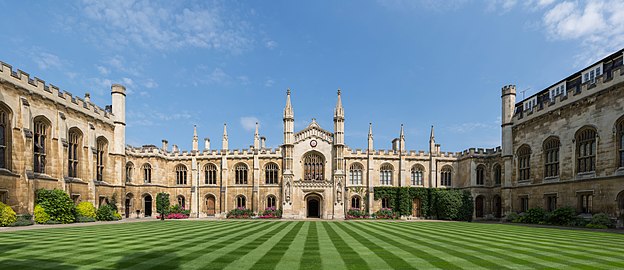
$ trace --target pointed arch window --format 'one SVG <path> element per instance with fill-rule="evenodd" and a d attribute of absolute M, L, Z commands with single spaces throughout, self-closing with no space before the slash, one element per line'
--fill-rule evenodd
<path fill-rule="evenodd" d="M 359 196 L 356 195 L 351 198 L 351 209 L 361 209 L 361 200 Z"/>
<path fill-rule="evenodd" d="M 441 182 L 440 182 L 442 186 L 452 186 L 452 168 L 448 165 L 443 167 L 440 173 L 441 178 Z"/>
<path fill-rule="evenodd" d="M 248 179 L 247 181 L 248 174 L 248 170 L 247 165 L 243 164 L 244 163 L 240 163 L 235 166 L 235 183 L 238 184 L 248 184 Z"/>
<path fill-rule="evenodd" d="M 554 177 L 559 176 L 559 154 L 560 142 L 558 138 L 555 137 L 547 139 L 544 143 L 544 151 L 543 149 L 544 157 L 544 163 L 545 161 L 544 167 L 545 171 L 544 172 L 544 177 Z"/>
<path fill-rule="evenodd" d="M 33 152 L 34 156 L 33 163 L 33 171 L 41 174 L 45 173 L 46 161 L 47 133 L 49 125 L 41 118 L 35 118 L 34 124 L 33 137 Z"/>
<path fill-rule="evenodd" d="M 414 165 L 411 169 L 411 185 L 414 186 L 422 186 L 424 181 L 424 168 L 423 166 L 418 164 L 419 165 Z"/>
<path fill-rule="evenodd" d="M 380 184 L 383 185 L 388 185 L 386 186 L 392 185 L 393 168 L 392 165 L 388 164 L 383 164 L 380 168 Z"/>
<path fill-rule="evenodd" d="M 151 165 L 148 163 L 147 163 L 142 166 L 142 167 L 144 183 L 151 183 L 152 169 Z"/>
<path fill-rule="evenodd" d="M 274 195 L 271 195 L 267 196 L 267 206 L 265 207 L 269 208 L 276 209 L 277 206 L 276 201 L 276 197 Z"/>
<path fill-rule="evenodd" d="M 621 117 L 617 125 L 617 140 L 618 149 L 619 156 L 618 154 L 619 160 L 619 166 L 620 168 L 624 167 L 624 117 Z"/>
<path fill-rule="evenodd" d="M 497 163 L 494 167 L 494 179 L 495 185 L 501 185 L 502 179 L 502 169 L 500 165 L 498 164 Z"/>
<path fill-rule="evenodd" d="M 363 166 L 358 163 L 354 163 L 350 166 L 349 171 L 349 176 L 350 184 L 353 185 L 362 185 L 363 182 L 362 177 Z"/>
<path fill-rule="evenodd" d="M 205 180 L 205 184 L 210 185 L 216 185 L 217 183 L 217 167 L 215 164 L 209 163 L 204 168 Z"/>
<path fill-rule="evenodd" d="M 584 173 L 591 172 L 595 171 L 596 149 L 596 142 L 597 134 L 595 129 L 591 128 L 585 128 L 578 132 L 576 136 L 577 164 L 577 173 Z"/>
<path fill-rule="evenodd" d="M 82 137 L 82 133 L 81 133 L 76 129 L 70 129 L 68 136 L 68 177 L 78 177 L 79 155 L 79 145 L 81 141 Z"/>
<path fill-rule="evenodd" d="M 7 110 L 0 106 L 0 168 L 8 169 L 9 145 L 8 141 L 10 129 L 9 120 L 9 114 Z"/>
<path fill-rule="evenodd" d="M 134 166 L 132 162 L 129 162 L 126 164 L 125 173 L 126 171 L 125 176 L 126 182 L 128 183 L 132 182 L 132 175 L 134 171 Z"/>
<path fill-rule="evenodd" d="M 187 168 L 185 165 L 181 164 L 179 165 L 177 165 L 175 169 L 176 173 L 176 184 L 179 185 L 186 185 L 187 183 Z"/>
<path fill-rule="evenodd" d="M 238 195 L 236 198 L 236 202 L 237 208 L 242 209 L 246 209 L 246 200 L 245 196 L 241 195 Z"/>
<path fill-rule="evenodd" d="M 485 166 L 481 165 L 478 165 L 476 169 L 476 185 L 484 185 L 485 183 Z"/>
<path fill-rule="evenodd" d="M 517 153 L 518 161 L 518 181 L 525 181 L 530 179 L 530 162 L 531 150 L 529 146 L 528 145 L 524 145 L 519 148 Z"/>
<path fill-rule="evenodd" d="M 104 179 L 104 171 L 105 165 L 104 163 L 105 153 L 107 149 L 107 142 L 105 138 L 101 137 L 97 139 L 96 154 L 96 177 L 97 181 L 103 181 Z"/>
<path fill-rule="evenodd" d="M 179 206 L 184 209 L 186 208 L 185 201 L 185 197 L 181 195 L 180 195 L 178 196 L 177 197 L 177 201 Z"/>
<path fill-rule="evenodd" d="M 265 167 L 265 183 L 268 184 L 278 184 L 278 173 L 279 169 L 277 164 L 273 163 L 268 163 Z"/>
<path fill-rule="evenodd" d="M 304 161 L 304 180 L 309 181 L 320 181 L 324 180 L 324 158 L 320 154 L 314 153 L 310 153 L 305 156 Z"/>

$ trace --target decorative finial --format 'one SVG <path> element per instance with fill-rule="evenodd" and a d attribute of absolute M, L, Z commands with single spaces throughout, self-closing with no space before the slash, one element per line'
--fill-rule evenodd
<path fill-rule="evenodd" d="M 290 95 L 291 93 L 291 92 L 290 88 L 287 88 L 287 95 Z"/>
<path fill-rule="evenodd" d="M 337 93 L 339 95 L 341 95 L 341 90 L 342 89 L 338 88 Z"/>

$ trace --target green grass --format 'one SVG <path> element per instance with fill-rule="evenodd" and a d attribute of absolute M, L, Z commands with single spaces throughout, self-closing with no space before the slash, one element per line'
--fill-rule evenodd
<path fill-rule="evenodd" d="M 264 221 L 186 221 L 178 221 L 126 223 L 66 228 L 56 228 L 0 233 L 0 269 L 72 269 L 76 268 L 105 269 L 125 268 L 130 269 L 321 269 L 427 269 L 432 268 L 455 269 L 529 269 L 624 269 L 624 235 L 598 232 L 490 224 L 447 222 L 354 222 L 292 221 L 286 222 Z"/>

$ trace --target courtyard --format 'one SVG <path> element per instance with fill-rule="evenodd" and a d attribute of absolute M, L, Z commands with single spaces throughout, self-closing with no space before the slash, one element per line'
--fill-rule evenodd
<path fill-rule="evenodd" d="M 295 221 L 211 221 L 171 220 L 98 225 L 79 227 L 53 228 L 0 232 L 0 269 L 233 269 L 461 269 L 547 269 L 623 269 L 624 265 L 621 256 L 624 252 L 624 235 L 612 233 L 494 224 L 455 222 Z"/>

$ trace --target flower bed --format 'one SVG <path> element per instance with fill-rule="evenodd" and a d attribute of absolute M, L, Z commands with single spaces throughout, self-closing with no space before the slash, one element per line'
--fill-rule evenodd
<path fill-rule="evenodd" d="M 170 206 L 165 215 L 165 219 L 188 219 L 190 215 L 190 210 L 184 208 L 178 205 L 173 205 L 171 206 Z M 161 215 L 157 215 L 156 217 L 157 219 L 161 219 Z"/>
<path fill-rule="evenodd" d="M 378 219 L 397 219 L 399 218 L 399 214 L 394 212 L 393 211 L 391 208 L 383 208 L 373 214 L 373 218 Z"/>
<path fill-rule="evenodd" d="M 263 219 L 281 219 L 282 215 L 282 213 L 281 209 L 277 209 L 274 207 L 268 207 L 270 208 L 266 208 L 258 217 L 258 218 Z"/>
<path fill-rule="evenodd" d="M 226 217 L 229 219 L 249 219 L 256 215 L 252 212 L 252 210 L 244 208 L 240 207 L 242 208 L 237 208 L 232 210 L 227 213 Z"/>
<path fill-rule="evenodd" d="M 366 219 L 370 218 L 368 214 L 363 210 L 355 208 L 352 208 L 347 211 L 346 219 Z"/>

